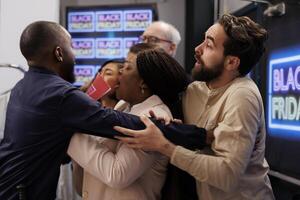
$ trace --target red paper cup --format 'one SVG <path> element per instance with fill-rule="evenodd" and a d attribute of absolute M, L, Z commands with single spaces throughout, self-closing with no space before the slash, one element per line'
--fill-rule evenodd
<path fill-rule="evenodd" d="M 111 90 L 110 86 L 105 82 L 102 76 L 98 73 L 96 77 L 89 88 L 88 89 L 86 93 L 91 97 L 96 100 L 99 100 L 101 98 Z"/>

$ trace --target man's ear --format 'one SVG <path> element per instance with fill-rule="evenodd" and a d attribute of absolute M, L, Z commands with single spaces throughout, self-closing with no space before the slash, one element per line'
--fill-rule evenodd
<path fill-rule="evenodd" d="M 174 56 L 176 51 L 176 44 L 172 43 L 170 46 L 170 53 L 171 51 L 173 56 Z"/>
<path fill-rule="evenodd" d="M 238 70 L 240 63 L 240 59 L 236 56 L 227 55 L 225 58 L 225 62 L 224 67 L 229 71 Z"/>
<path fill-rule="evenodd" d="M 63 52 L 61 47 L 57 46 L 56 46 L 54 51 L 55 57 L 56 58 L 58 62 L 63 62 Z"/>

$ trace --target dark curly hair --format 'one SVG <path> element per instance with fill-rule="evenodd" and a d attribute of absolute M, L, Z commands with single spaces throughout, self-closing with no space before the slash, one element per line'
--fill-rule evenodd
<path fill-rule="evenodd" d="M 144 81 L 152 92 L 154 94 L 158 95 L 166 105 L 170 108 L 173 115 L 177 117 L 175 109 L 175 105 L 180 99 L 181 92 L 183 92 L 186 88 L 190 82 L 190 80 L 182 66 L 171 56 L 165 52 L 161 49 L 151 49 L 142 51 L 137 54 L 137 67 L 139 74 Z"/>
<path fill-rule="evenodd" d="M 263 27 L 256 23 L 246 16 L 238 17 L 229 14 L 224 14 L 217 22 L 224 28 L 226 35 L 227 33 L 228 39 L 224 43 L 224 55 L 231 55 L 239 57 L 240 61 L 240 65 L 238 71 L 239 69 L 240 76 L 244 76 L 250 72 L 252 68 L 259 60 L 265 50 L 264 43 L 267 39 L 267 31 Z"/>

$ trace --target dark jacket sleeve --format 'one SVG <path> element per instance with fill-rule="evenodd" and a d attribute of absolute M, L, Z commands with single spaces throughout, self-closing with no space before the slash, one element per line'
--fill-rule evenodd
<path fill-rule="evenodd" d="M 171 124 L 166 126 L 163 124 L 159 122 L 154 122 L 163 133 L 165 137 L 173 143 L 177 145 L 179 145 L 192 150 L 205 148 L 206 142 L 206 131 L 204 128 L 200 128 L 194 125 L 179 124 L 175 123 L 171 123 Z"/>
<path fill-rule="evenodd" d="M 62 100 L 60 117 L 62 125 L 65 128 L 71 129 L 72 131 L 81 132 L 98 136 L 112 138 L 116 135 L 122 135 L 114 130 L 112 126 L 120 126 L 136 130 L 140 130 L 145 128 L 144 124 L 140 120 L 137 116 L 109 109 L 103 108 L 99 102 L 93 100 L 79 90 L 73 90 L 68 92 Z M 186 125 L 173 123 L 167 126 L 166 126 L 159 122 L 154 120 L 155 124 L 159 127 L 168 140 L 175 144 L 191 149 L 201 148 L 205 145 L 206 135 L 205 129 L 197 127 L 193 125 Z"/>

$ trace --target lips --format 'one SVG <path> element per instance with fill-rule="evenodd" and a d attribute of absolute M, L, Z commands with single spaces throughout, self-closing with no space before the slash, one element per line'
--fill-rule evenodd
<path fill-rule="evenodd" d="M 116 90 L 117 89 L 120 87 L 121 79 L 120 81 L 121 77 L 120 78 L 121 74 L 120 76 L 119 74 L 118 81 L 115 86 Z"/>
<path fill-rule="evenodd" d="M 201 68 L 201 65 L 203 65 L 202 61 L 199 55 L 195 54 L 194 57 L 196 60 L 195 65 L 194 63 L 194 68 L 199 69 Z"/>
<path fill-rule="evenodd" d="M 118 82 L 115 86 L 114 88 L 116 89 L 120 87 L 120 82 Z"/>
<path fill-rule="evenodd" d="M 199 55 L 195 54 L 194 57 L 196 59 L 197 63 L 201 64 L 202 63 L 201 58 Z"/>

